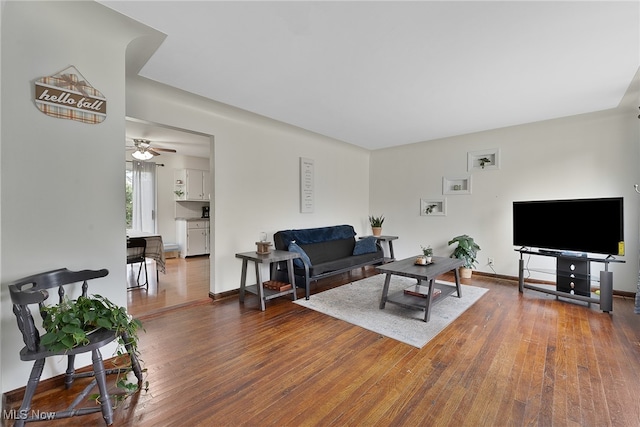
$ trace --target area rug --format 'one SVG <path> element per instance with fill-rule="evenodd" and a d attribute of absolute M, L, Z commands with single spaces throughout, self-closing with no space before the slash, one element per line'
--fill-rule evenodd
<path fill-rule="evenodd" d="M 424 323 L 424 310 L 411 310 L 388 302 L 382 311 L 379 306 L 385 275 L 380 274 L 319 293 L 310 296 L 310 300 L 298 299 L 297 304 L 345 321 L 388 337 L 416 347 L 421 348 L 485 294 L 489 289 L 472 286 L 462 285 L 462 298 L 458 298 L 455 292 L 432 307 L 429 322 Z M 392 276 L 388 294 L 402 290 L 416 284 L 416 280 L 399 276 Z M 439 281 L 437 282 L 455 286 L 454 283 Z"/>

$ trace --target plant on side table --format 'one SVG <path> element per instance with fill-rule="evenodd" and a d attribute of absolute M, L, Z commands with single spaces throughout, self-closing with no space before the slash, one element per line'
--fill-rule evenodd
<path fill-rule="evenodd" d="M 430 246 L 424 247 L 425 246 L 421 246 L 422 251 L 423 253 L 423 257 L 425 260 L 425 261 L 427 264 L 432 262 L 433 250 Z"/>
<path fill-rule="evenodd" d="M 87 297 L 80 296 L 75 300 L 65 299 L 62 303 L 50 306 L 43 306 L 41 310 L 43 321 L 43 326 L 46 332 L 41 338 L 41 344 L 51 351 L 58 351 L 71 349 L 79 345 L 86 345 L 89 341 L 88 336 L 97 329 L 104 328 L 116 332 L 117 344 L 116 354 L 118 359 L 128 354 L 127 347 L 138 356 L 138 330 L 143 328 L 141 322 L 128 314 L 126 308 L 117 306 L 105 297 L 98 295 Z M 138 384 L 130 382 L 125 374 L 116 380 L 116 385 L 125 390 L 126 395 L 115 395 L 116 400 L 122 400 L 138 390 Z M 144 385 L 148 390 L 148 381 Z"/>
<path fill-rule="evenodd" d="M 477 264 L 477 252 L 482 249 L 475 242 L 473 238 L 465 234 L 465 235 L 456 236 L 448 242 L 448 246 L 457 243 L 457 245 L 450 257 L 460 259 L 464 261 L 464 264 L 460 271 L 462 278 L 470 278 L 474 264 Z"/>
<path fill-rule="evenodd" d="M 369 216 L 369 219 L 372 230 L 373 235 L 376 236 L 380 236 L 382 232 L 382 225 L 385 219 L 383 215 L 382 215 L 378 217 L 373 216 Z"/>

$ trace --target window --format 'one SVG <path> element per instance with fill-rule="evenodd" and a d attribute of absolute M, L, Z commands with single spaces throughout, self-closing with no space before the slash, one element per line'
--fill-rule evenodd
<path fill-rule="evenodd" d="M 132 163 L 126 163 L 125 178 L 125 202 L 126 224 L 126 229 L 133 229 L 133 178 Z"/>
<path fill-rule="evenodd" d="M 126 195 L 125 206 L 126 212 L 127 228 L 136 231 L 152 233 L 156 233 L 156 223 L 155 216 L 156 208 L 156 164 L 153 162 L 144 162 L 134 161 L 126 166 Z"/>

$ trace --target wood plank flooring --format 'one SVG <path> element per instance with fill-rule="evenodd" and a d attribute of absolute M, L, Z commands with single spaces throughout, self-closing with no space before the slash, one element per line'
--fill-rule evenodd
<path fill-rule="evenodd" d="M 147 332 L 142 334 L 140 346 L 150 386 L 116 408 L 114 426 L 418 426 L 640 426 L 640 316 L 633 314 L 633 300 L 616 296 L 612 315 L 580 303 L 559 301 L 555 297 L 529 290 L 519 295 L 515 281 L 477 275 L 462 282 L 491 290 L 421 350 L 299 306 L 284 297 L 267 302 L 267 310 L 261 313 L 256 296 L 248 296 L 243 306 L 234 298 L 196 303 L 173 310 L 158 310 L 142 318 Z M 320 282 L 316 292 L 373 274 L 372 268 Z M 104 425 L 99 414 L 39 424 L 59 426 Z M 37 395 L 35 403 L 65 406 L 64 387 Z"/>
<path fill-rule="evenodd" d="M 166 273 L 161 272 L 156 274 L 154 261 L 148 260 L 147 265 L 147 270 L 149 274 L 149 289 L 133 289 L 128 292 L 127 308 L 130 314 L 138 317 L 161 312 L 167 309 L 190 304 L 196 301 L 209 301 L 209 276 L 210 262 L 208 256 L 199 256 L 186 258 L 170 258 L 165 260 Z M 138 265 L 127 266 L 127 274 L 128 286 L 135 286 L 138 269 Z M 141 283 L 144 283 L 144 269 L 141 278 Z"/>

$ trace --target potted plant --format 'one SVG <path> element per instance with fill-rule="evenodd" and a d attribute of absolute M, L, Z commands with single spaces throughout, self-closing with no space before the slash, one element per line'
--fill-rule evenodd
<path fill-rule="evenodd" d="M 436 204 L 429 204 L 425 209 L 425 213 L 427 214 L 431 214 L 437 206 Z"/>
<path fill-rule="evenodd" d="M 423 258 L 425 259 L 425 263 L 427 263 L 427 264 L 432 262 L 433 250 L 430 246 L 424 247 L 425 246 L 421 246 L 421 247 L 423 254 Z"/>
<path fill-rule="evenodd" d="M 382 225 L 385 219 L 383 215 L 382 215 L 378 217 L 373 216 L 369 216 L 369 219 L 372 230 L 373 235 L 376 236 L 380 236 L 382 232 Z"/>
<path fill-rule="evenodd" d="M 491 163 L 491 159 L 487 157 L 483 157 L 483 158 L 477 160 L 480 162 L 480 166 L 483 170 L 486 164 Z"/>
<path fill-rule="evenodd" d="M 142 328 L 141 322 L 128 314 L 126 308 L 117 306 L 105 297 L 98 295 L 93 295 L 88 297 L 81 296 L 74 300 L 66 298 L 59 304 L 41 307 L 41 312 L 43 316 L 43 327 L 46 332 L 41 338 L 41 344 L 46 348 L 53 351 L 67 350 L 89 342 L 88 336 L 99 328 L 103 328 L 115 331 L 117 336 L 117 345 L 116 353 L 118 357 L 128 354 L 127 345 L 138 357 L 138 330 Z M 130 394 L 138 390 L 138 384 L 130 382 L 124 374 L 116 382 L 118 387 L 122 388 L 127 392 L 124 396 L 116 394 L 116 400 L 125 398 Z M 149 384 L 145 384 L 146 389 Z"/>
<path fill-rule="evenodd" d="M 465 234 L 455 237 L 448 242 L 448 246 L 457 243 L 457 245 L 450 257 L 460 259 L 464 261 L 464 264 L 460 271 L 462 278 L 470 278 L 471 276 L 473 266 L 477 263 L 477 252 L 481 249 L 475 242 L 473 238 Z"/>

